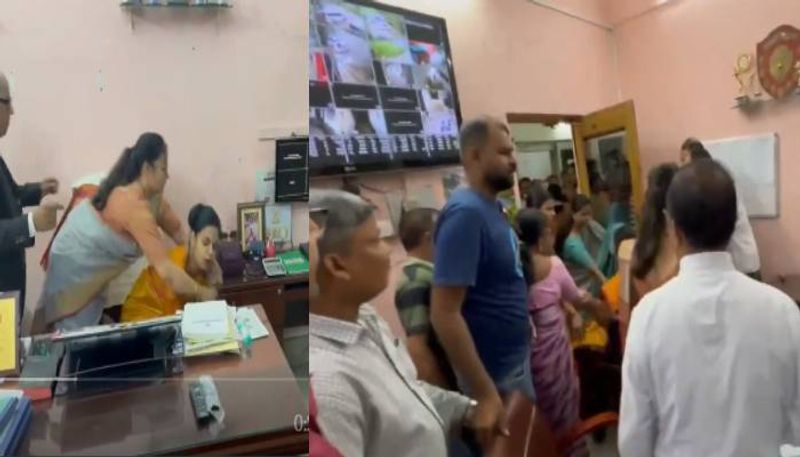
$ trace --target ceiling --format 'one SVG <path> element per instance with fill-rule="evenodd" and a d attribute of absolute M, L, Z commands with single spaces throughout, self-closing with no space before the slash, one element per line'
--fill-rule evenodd
<path fill-rule="evenodd" d="M 609 28 L 619 25 L 630 19 L 640 15 L 662 5 L 675 0 L 527 0 L 532 3 L 551 8 Z"/>

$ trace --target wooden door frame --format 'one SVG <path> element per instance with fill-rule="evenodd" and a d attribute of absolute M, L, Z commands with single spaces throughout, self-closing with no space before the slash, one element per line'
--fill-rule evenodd
<path fill-rule="evenodd" d="M 625 141 L 625 156 L 629 161 L 629 168 L 631 176 L 632 196 L 634 206 L 637 210 L 642 208 L 644 200 L 644 191 L 641 173 L 641 152 L 638 141 L 638 128 L 636 122 L 635 107 L 632 100 L 628 100 L 602 109 L 583 116 L 581 120 L 573 125 L 573 141 L 576 146 L 576 159 L 584 169 L 579 176 L 582 191 L 590 192 L 588 178 L 588 171 L 586 167 L 586 154 L 585 145 L 587 141 L 626 130 Z M 638 153 L 632 154 L 632 150 Z"/>
<path fill-rule="evenodd" d="M 569 123 L 572 129 L 572 139 L 574 150 L 579 191 L 588 196 L 592 195 L 589 183 L 585 142 L 591 139 L 626 130 L 627 125 L 631 127 L 626 138 L 626 156 L 630 162 L 631 179 L 634 207 L 638 209 L 642 207 L 644 197 L 641 174 L 641 161 L 638 140 L 638 131 L 635 114 L 635 107 L 632 100 L 628 100 L 585 115 L 545 113 L 508 113 L 505 118 L 509 124 L 537 123 L 552 126 L 562 122 Z M 588 119 L 590 123 L 584 127 L 584 121 Z M 635 155 L 629 153 L 633 150 L 638 151 Z M 591 122 L 594 116 L 598 116 L 595 122 Z"/>
<path fill-rule="evenodd" d="M 553 126 L 559 123 L 563 122 L 571 124 L 582 121 L 583 115 L 565 114 L 539 113 L 506 113 L 506 119 L 509 124 L 539 123 L 549 126 Z"/>

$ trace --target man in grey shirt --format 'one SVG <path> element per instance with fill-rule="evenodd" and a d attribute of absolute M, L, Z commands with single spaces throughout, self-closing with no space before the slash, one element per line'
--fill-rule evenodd
<path fill-rule="evenodd" d="M 311 384 L 318 407 L 318 421 L 325 438 L 346 456 L 447 456 L 448 436 L 470 422 L 476 402 L 458 393 L 446 390 L 419 381 L 412 361 L 404 345 L 394 337 L 385 321 L 366 302 L 379 294 L 388 284 L 390 268 L 390 248 L 381 237 L 373 208 L 358 196 L 339 191 L 311 191 L 310 207 L 324 210 L 323 232 L 318 241 L 318 259 L 309 259 L 315 266 L 318 292 L 310 297 L 310 364 Z"/>

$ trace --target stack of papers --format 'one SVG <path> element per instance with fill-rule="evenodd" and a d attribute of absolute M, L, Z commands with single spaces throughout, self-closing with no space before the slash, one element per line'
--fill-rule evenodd
<path fill-rule="evenodd" d="M 18 390 L 0 390 L 0 455 L 5 456 L 15 455 L 21 441 L 27 430 L 31 420 L 31 401 Z"/>
<path fill-rule="evenodd" d="M 210 302 L 192 303 L 186 304 L 182 312 L 181 329 L 184 345 L 184 356 L 193 356 L 227 352 L 239 353 L 239 343 L 237 339 L 235 320 L 235 309 L 228 306 L 225 301 L 208 301 Z"/>

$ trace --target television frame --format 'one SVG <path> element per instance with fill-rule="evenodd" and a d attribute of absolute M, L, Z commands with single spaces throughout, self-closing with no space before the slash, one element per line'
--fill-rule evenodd
<path fill-rule="evenodd" d="M 394 172 L 408 170 L 430 169 L 431 168 L 452 166 L 460 164 L 460 157 L 456 156 L 452 158 L 433 160 L 406 160 L 399 162 L 385 162 L 356 165 L 344 164 L 329 166 L 322 169 L 312 167 L 312 159 L 309 153 L 308 160 L 309 179 L 318 178 L 325 178 L 358 175 L 365 173 L 382 172 Z M 409 17 L 417 17 L 423 20 L 438 23 L 442 31 L 443 45 L 447 59 L 447 68 L 451 83 L 453 102 L 453 109 L 455 113 L 457 125 L 459 130 L 463 122 L 452 53 L 446 21 L 444 18 L 408 9 L 369 0 L 339 0 L 343 3 L 371 8 Z M 309 4 L 309 14 L 313 15 L 313 5 Z M 309 142 L 313 138 L 309 136 Z"/>

